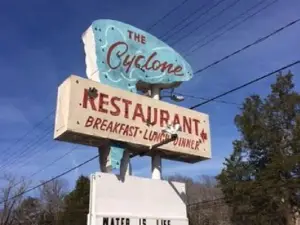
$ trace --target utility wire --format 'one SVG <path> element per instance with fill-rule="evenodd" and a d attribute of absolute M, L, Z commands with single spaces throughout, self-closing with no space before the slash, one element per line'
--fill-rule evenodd
<path fill-rule="evenodd" d="M 193 73 L 196 74 L 197 74 L 202 72 L 206 70 L 211 67 L 212 67 L 229 58 L 247 49 L 264 41 L 275 35 L 292 26 L 293 25 L 294 25 L 300 21 L 300 18 L 299 18 L 278 29 L 270 34 L 266 36 L 262 37 L 258 39 L 252 43 L 247 45 L 240 49 L 218 60 L 213 63 L 208 65 L 201 69 L 200 69 Z"/>
<path fill-rule="evenodd" d="M 170 35 L 167 39 L 169 39 L 174 36 L 174 35 L 178 33 L 184 29 L 188 27 L 194 22 L 199 19 L 203 16 L 207 14 L 212 10 L 222 3 L 223 2 L 227 0 L 219 0 L 219 1 L 215 3 L 215 4 L 210 7 L 205 11 L 201 14 L 193 19 L 188 23 L 184 26 L 182 27 L 174 33 Z"/>
<path fill-rule="evenodd" d="M 198 107 L 208 103 L 222 97 L 226 95 L 234 92 L 252 84 L 264 79 L 268 77 L 281 71 L 294 66 L 300 63 L 300 60 L 298 60 L 294 62 L 280 68 L 276 70 L 262 76 L 248 82 L 244 84 L 230 90 L 216 96 L 212 98 L 198 104 L 194 105 L 188 108 L 193 109 L 194 109 Z"/>
<path fill-rule="evenodd" d="M 183 55 L 186 55 L 187 56 L 196 51 L 202 48 L 215 40 L 219 38 L 228 32 L 232 30 L 248 20 L 252 18 L 261 12 L 265 10 L 277 2 L 279 0 L 274 0 L 268 4 L 252 14 L 251 14 L 239 22 L 230 27 L 218 35 L 212 38 L 199 46 L 195 46 L 197 47 L 193 49 L 193 47 L 207 38 L 211 36 L 215 33 L 217 32 L 225 26 L 226 26 L 233 22 L 234 20 L 235 22 L 238 18 L 243 16 L 254 8 L 261 4 L 265 2 L 266 1 L 262 1 L 250 8 L 245 12 L 236 17 L 231 20 L 226 24 L 217 28 L 213 32 L 201 39 L 196 42 L 189 48 L 188 52 Z"/>
<path fill-rule="evenodd" d="M 72 148 L 67 152 L 61 156 L 57 158 L 49 164 L 44 167 L 43 167 L 30 175 L 28 176 L 31 178 L 35 176 L 40 173 L 46 169 L 50 167 L 65 157 L 70 154 L 77 148 L 79 147 L 77 146 L 76 146 Z M 12 188 L 17 186 L 19 184 L 23 182 L 21 181 L 12 186 Z"/>
<path fill-rule="evenodd" d="M 34 190 L 46 184 L 63 176 L 73 171 L 90 162 L 98 158 L 100 156 L 98 155 L 95 156 L 84 162 L 64 172 L 52 178 L 41 183 L 40 184 L 26 190 L 18 194 L 11 197 L 4 201 L 0 202 L 0 205 L 6 202 L 21 196 Z"/>
<path fill-rule="evenodd" d="M 212 0 L 208 0 L 203 4 L 199 6 L 201 7 L 196 8 L 193 12 L 189 13 L 189 15 L 184 18 L 180 20 L 180 22 L 176 24 L 163 35 L 159 36 L 159 39 L 164 39 L 165 37 L 168 38 L 167 36 L 178 27 L 187 21 L 194 15 L 196 14 L 207 6 L 211 1 Z"/>
<path fill-rule="evenodd" d="M 180 37 L 173 42 L 172 41 L 171 45 L 175 45 L 188 37 L 192 34 L 196 32 L 201 28 L 210 22 L 217 18 L 225 12 L 230 9 L 234 7 L 237 3 L 241 1 L 242 0 L 236 0 L 230 4 L 219 12 L 214 15 L 204 22 L 200 24 L 192 30 L 190 32 L 184 33 L 184 35 Z"/>
<path fill-rule="evenodd" d="M 205 97 L 207 98 L 193 95 L 191 95 L 179 92 L 173 92 L 173 93 L 173 94 L 189 98 L 204 100 L 207 100 L 211 98 Z M 215 100 L 215 102 L 231 105 L 241 106 L 243 105 L 235 102 L 234 102 L 219 100 Z M 168 91 L 165 91 L 166 93 L 171 94 L 172 92 Z M 169 96 L 161 96 L 164 97 L 171 97 Z"/>
<path fill-rule="evenodd" d="M 45 118 L 44 118 L 38 122 L 38 123 L 34 125 L 32 129 L 28 130 L 28 132 L 27 132 L 15 142 L 9 147 L 5 150 L 2 152 L 4 153 L 8 152 L 16 145 L 29 135 L 31 133 L 38 127 L 47 119 L 54 114 L 55 110 L 54 108 Z M 158 24 L 163 20 L 174 12 L 180 7 L 184 5 L 189 0 L 184 0 L 183 2 L 168 12 L 161 18 L 148 28 L 149 31 L 151 29 Z M 15 154 L 11 154 L 14 156 L 17 156 L 16 152 Z M 4 167 L 2 166 L 4 165 L 0 166 L 0 167 Z M 28 148 L 25 149 L 28 150 Z"/>
<path fill-rule="evenodd" d="M 7 165 L 4 169 L 8 171 L 12 168 L 15 168 L 16 164 L 17 164 L 19 170 L 27 165 L 31 161 L 35 158 L 39 156 L 45 155 L 45 154 L 54 149 L 55 149 L 57 143 L 56 142 L 52 142 L 48 147 L 48 143 L 51 142 L 46 140 L 38 147 L 35 147 L 33 150 L 35 149 L 35 151 L 30 151 L 31 155 L 29 156 L 24 155 L 24 157 L 20 158 L 18 156 L 18 160 L 14 160 L 16 161 L 10 163 L 10 165 Z M 48 148 L 44 151 L 41 151 L 42 147 L 42 145 L 45 145 L 45 143 Z"/>
<path fill-rule="evenodd" d="M 207 98 L 191 95 L 183 94 L 174 92 L 174 94 L 181 95 L 188 98 L 199 99 L 204 100 L 208 100 L 211 98 Z M 213 101 L 216 102 L 225 104 L 232 105 L 241 106 L 242 104 L 237 103 L 228 101 L 218 100 Z"/>
<path fill-rule="evenodd" d="M 48 135 L 51 133 L 51 127 L 47 128 L 45 131 L 46 134 L 42 133 L 42 134 L 36 137 L 36 140 L 30 143 L 20 152 L 16 151 L 9 155 L 10 156 L 6 159 L 5 163 L 0 166 L 0 170 L 2 170 L 8 165 L 12 163 L 18 162 L 17 161 L 19 157 L 24 156 L 24 154 L 31 151 L 33 146 L 33 149 L 35 149 L 37 148 L 46 142 L 47 142 Z"/>
<path fill-rule="evenodd" d="M 37 128 L 52 115 L 53 115 L 54 111 L 54 110 L 52 111 L 41 120 L 35 124 L 34 123 L 33 127 L 29 130 L 27 132 L 14 142 L 15 143 L 3 151 L 2 152 L 1 150 L 2 154 L 6 154 L 5 153 L 10 151 L 12 149 L 13 145 L 17 145 L 20 142 L 31 133 Z"/>
<path fill-rule="evenodd" d="M 168 12 L 162 17 L 153 24 L 146 29 L 147 30 L 149 31 L 159 23 L 161 22 L 170 15 L 178 9 L 188 2 L 188 0 L 185 0 L 181 2 L 182 3 L 178 5 L 173 8 L 173 9 Z"/>

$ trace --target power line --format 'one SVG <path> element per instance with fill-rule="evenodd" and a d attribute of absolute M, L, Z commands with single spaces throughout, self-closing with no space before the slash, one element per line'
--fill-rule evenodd
<path fill-rule="evenodd" d="M 224 25 L 217 28 L 213 32 L 201 39 L 194 43 L 190 49 L 188 49 L 192 51 L 185 53 L 186 56 L 202 48 L 215 40 L 219 38 L 228 32 L 232 30 L 248 20 L 252 18 L 261 12 L 265 10 L 277 2 L 279 0 L 274 0 L 268 4 L 252 14 L 251 14 L 239 22 L 230 27 L 218 35 L 207 41 L 201 45 L 193 49 L 194 46 L 212 35 L 217 32 L 222 28 L 224 27 Z M 251 11 L 252 9 L 265 2 L 266 1 L 262 1 L 250 8 L 245 12 L 236 17 L 231 20 L 226 24 L 225 25 L 226 26 L 240 17 L 244 16 L 247 12 Z"/>
<path fill-rule="evenodd" d="M 224 96 L 231 93 L 241 89 L 247 86 L 257 82 L 270 76 L 281 71 L 296 65 L 300 63 L 300 60 L 298 60 L 294 62 L 280 68 L 274 71 L 262 76 L 248 82 L 244 84 L 230 90 L 216 96 L 212 98 L 200 103 L 193 106 L 189 107 L 190 109 L 194 109 L 198 107 L 208 103 Z"/>
<path fill-rule="evenodd" d="M 98 155 L 95 156 L 84 162 L 64 172 L 52 178 L 41 183 L 40 184 L 26 190 L 18 194 L 11 197 L 4 201 L 0 202 L 0 205 L 6 202 L 21 196 L 34 190 L 46 184 L 63 176 L 73 171 L 90 162 L 98 158 L 100 156 Z"/>
<path fill-rule="evenodd" d="M 208 0 L 207 1 L 207 2 L 201 5 L 192 12 L 186 17 L 180 20 L 180 22 L 176 24 L 163 35 L 159 36 L 159 39 L 163 39 L 171 33 L 169 32 L 173 33 L 171 32 L 182 24 L 186 22 L 190 18 L 194 15 L 196 14 L 207 6 L 212 1 Z"/>
<path fill-rule="evenodd" d="M 40 156 L 44 155 L 50 151 L 54 149 L 57 143 L 54 142 L 54 143 L 48 145 L 48 142 L 51 142 L 46 140 L 38 147 L 34 148 L 36 150 L 30 156 L 26 156 L 23 154 L 26 157 L 18 158 L 20 160 L 16 160 L 13 162 L 9 164 L 11 165 L 7 165 L 5 169 L 8 170 L 12 167 L 14 168 L 16 163 L 18 166 L 18 168 L 19 170 L 25 166 L 29 164 L 28 163 L 36 157 L 40 155 Z M 45 143 L 48 147 L 45 151 L 41 151 L 40 148 L 43 146 L 41 145 L 45 145 Z M 21 161 L 23 163 L 19 165 L 19 162 L 17 161 Z"/>
<path fill-rule="evenodd" d="M 33 125 L 32 129 L 28 130 L 27 132 L 14 142 L 15 143 L 2 152 L 2 154 L 8 152 L 13 146 L 14 145 L 18 144 L 20 142 L 32 132 L 37 128 L 46 120 L 54 113 L 54 110 L 52 111 L 41 120 L 35 124 Z"/>
<path fill-rule="evenodd" d="M 16 145 L 21 141 L 27 136 L 31 133 L 38 127 L 47 119 L 52 115 L 54 114 L 55 110 L 54 108 L 45 118 L 44 118 L 36 124 L 34 125 L 32 129 L 31 129 L 27 132 L 15 142 L 9 147 L 5 150 L 4 149 L 4 153 L 9 151 L 13 148 L 12 147 Z M 148 28 L 149 31 L 151 29 L 158 24 L 163 20 L 174 12 L 180 7 L 185 4 L 189 0 L 184 0 L 182 3 L 175 7 L 171 10 L 168 12 L 162 17 Z M 14 156 L 16 156 L 16 154 L 11 154 Z M 25 149 L 28 150 L 28 149 L 29 148 Z M 3 168 L 3 165 L 2 166 Z"/>
<path fill-rule="evenodd" d="M 199 30 L 199 29 L 207 24 L 218 17 L 225 12 L 230 9 L 234 7 L 237 3 L 241 1 L 242 0 L 236 0 L 229 5 L 223 9 L 218 13 L 211 17 L 207 20 L 199 25 L 189 32 L 184 34 L 184 35 L 173 42 L 172 41 L 171 45 L 174 45 L 180 42 L 192 34 Z"/>
<path fill-rule="evenodd" d="M 185 94 L 177 93 L 174 92 L 174 94 L 182 95 L 183 96 L 189 98 L 199 99 L 204 100 L 208 100 L 211 98 L 206 98 L 197 96 L 189 95 Z M 237 103 L 233 102 L 220 100 L 217 100 L 213 102 L 216 102 L 225 104 L 232 105 L 241 106 L 242 104 Z"/>
<path fill-rule="evenodd" d="M 30 143 L 20 152 L 16 151 L 9 155 L 9 157 L 7 158 L 5 163 L 0 166 L 0 169 L 6 168 L 4 167 L 10 164 L 10 163 L 14 163 L 17 162 L 16 156 L 17 157 L 24 156 L 25 153 L 30 151 L 33 146 L 35 150 L 37 148 L 46 142 L 47 142 L 47 138 L 48 136 L 51 132 L 51 127 L 48 127 L 48 128 L 44 130 L 46 134 L 42 134 L 36 137 L 36 140 Z"/>
<path fill-rule="evenodd" d="M 181 7 L 189 1 L 187 0 L 185 0 L 181 2 L 182 3 L 178 5 L 171 10 L 158 20 L 153 24 L 147 28 L 148 31 L 152 29 L 154 27 L 159 23 L 161 22 L 170 15 L 174 12 L 179 8 Z"/>
<path fill-rule="evenodd" d="M 266 36 L 262 37 L 258 39 L 252 43 L 247 45 L 240 49 L 218 60 L 213 63 L 208 65 L 201 69 L 200 69 L 193 73 L 195 74 L 200 73 L 206 70 L 211 67 L 216 65 L 225 60 L 247 49 L 251 47 L 264 41 L 273 36 L 290 27 L 293 25 L 294 25 L 300 21 L 300 18 L 299 18 L 278 29 L 270 34 Z"/>
<path fill-rule="evenodd" d="M 211 98 L 205 97 L 207 98 L 193 95 L 191 95 L 179 92 L 173 92 L 173 94 L 189 98 L 204 100 L 207 100 Z M 234 102 L 219 100 L 215 100 L 215 102 L 231 105 L 241 106 L 242 104 Z M 164 91 L 169 94 L 172 92 L 168 91 Z M 168 97 L 170 96 L 165 96 Z M 164 97 L 163 95 L 162 97 Z"/>
<path fill-rule="evenodd" d="M 191 25 L 191 24 L 203 16 L 207 14 L 213 9 L 215 8 L 223 2 L 227 0 L 219 0 L 219 1 L 215 3 L 215 4 L 210 7 L 204 12 L 198 16 L 196 17 L 184 26 L 182 27 L 174 33 L 170 35 L 167 39 L 169 39 L 179 32 Z"/>
<path fill-rule="evenodd" d="M 28 176 L 31 178 L 34 176 L 35 176 L 44 170 L 48 168 L 56 163 L 65 157 L 70 154 L 77 148 L 79 147 L 77 146 L 76 146 L 72 148 L 71 147 L 70 151 L 67 152 L 53 161 L 51 163 L 40 169 L 39 169 L 35 172 Z M 21 181 L 12 186 L 12 188 L 17 186 L 19 184 L 23 182 Z"/>

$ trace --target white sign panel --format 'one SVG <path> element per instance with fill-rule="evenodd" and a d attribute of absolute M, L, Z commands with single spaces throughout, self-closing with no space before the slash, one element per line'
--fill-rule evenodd
<path fill-rule="evenodd" d="M 124 181 L 119 180 L 117 175 L 105 173 L 96 173 L 91 175 L 90 198 L 90 205 L 88 218 L 89 224 L 93 225 L 97 224 L 98 225 L 188 225 L 187 214 L 185 200 L 185 184 L 177 182 L 172 182 L 135 177 L 136 176 L 126 176 Z"/>
<path fill-rule="evenodd" d="M 175 160 L 190 162 L 195 162 L 210 158 L 211 154 L 209 119 L 208 115 L 144 96 L 108 86 L 91 80 L 72 75 L 59 86 L 54 138 L 58 140 L 91 145 L 92 146 L 100 146 L 103 140 L 110 139 L 126 143 L 136 144 L 138 147 L 134 150 L 138 152 L 148 150 L 150 146 L 163 142 L 172 138 L 169 134 L 162 131 L 168 124 L 180 124 L 183 130 L 178 133 L 178 138 L 173 141 L 159 147 L 159 150 L 164 153 L 163 157 Z"/>

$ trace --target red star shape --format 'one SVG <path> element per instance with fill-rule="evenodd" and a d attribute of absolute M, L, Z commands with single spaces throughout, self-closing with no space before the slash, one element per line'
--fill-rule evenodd
<path fill-rule="evenodd" d="M 203 143 L 206 139 L 207 141 L 207 133 L 203 130 L 205 129 L 203 129 L 200 135 L 202 139 Z"/>

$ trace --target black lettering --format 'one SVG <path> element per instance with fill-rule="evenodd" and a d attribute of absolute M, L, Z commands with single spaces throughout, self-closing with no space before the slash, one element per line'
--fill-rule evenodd
<path fill-rule="evenodd" d="M 146 225 L 146 219 L 143 219 L 143 220 L 142 224 L 145 225 Z"/>
<path fill-rule="evenodd" d="M 114 225 L 114 218 L 111 218 L 111 222 L 110 225 Z"/>
<path fill-rule="evenodd" d="M 130 225 L 130 221 L 129 218 L 126 218 L 126 225 Z"/>
<path fill-rule="evenodd" d="M 119 222 L 120 218 L 116 218 L 117 224 L 118 225 L 119 225 Z"/>
<path fill-rule="evenodd" d="M 103 223 L 101 224 L 106 225 L 110 225 L 108 223 L 109 219 L 107 217 L 103 217 Z"/>
<path fill-rule="evenodd" d="M 121 218 L 121 225 L 124 225 L 124 218 Z"/>

